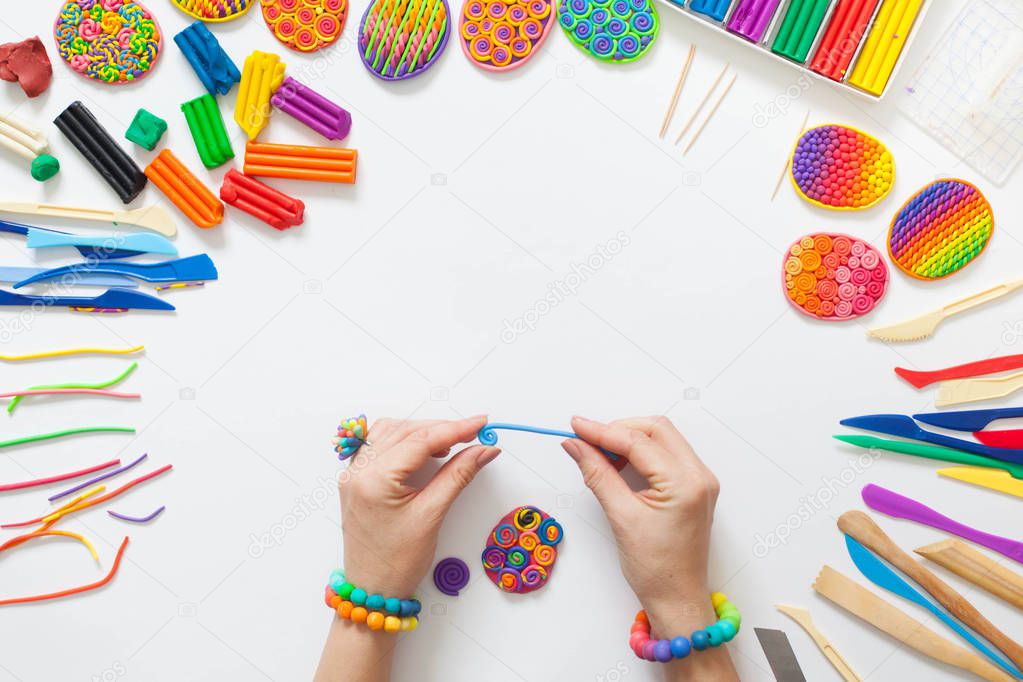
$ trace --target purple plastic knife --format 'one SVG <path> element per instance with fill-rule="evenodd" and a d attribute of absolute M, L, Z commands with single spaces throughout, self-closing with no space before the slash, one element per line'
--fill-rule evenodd
<path fill-rule="evenodd" d="M 873 484 L 867 484 L 861 491 L 862 497 L 867 506 L 876 511 L 898 518 L 902 518 L 929 526 L 947 532 L 988 548 L 1018 562 L 1023 564 L 1023 543 L 981 531 L 957 522 L 914 500 Z"/>

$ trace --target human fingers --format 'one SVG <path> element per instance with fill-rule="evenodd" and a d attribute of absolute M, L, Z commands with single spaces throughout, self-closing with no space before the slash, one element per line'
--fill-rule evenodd
<path fill-rule="evenodd" d="M 666 450 L 658 444 L 646 433 L 641 430 L 619 425 L 609 425 L 579 417 L 572 417 L 572 430 L 583 440 L 598 447 L 621 456 L 628 460 L 638 473 L 649 479 L 661 473 L 667 468 L 670 457 Z"/>
<path fill-rule="evenodd" d="M 608 517 L 614 516 L 633 495 L 632 491 L 615 467 L 601 450 L 582 440 L 567 440 L 562 442 L 562 446 L 579 468 L 585 484 L 593 493 Z"/>
<path fill-rule="evenodd" d="M 441 453 L 459 443 L 466 443 L 476 438 L 478 431 L 486 424 L 487 418 L 481 415 L 460 420 L 429 423 L 412 431 L 394 446 L 393 466 L 406 474 L 416 470 L 431 456 Z"/>
<path fill-rule="evenodd" d="M 500 454 L 501 450 L 495 446 L 473 445 L 462 450 L 446 461 L 417 496 L 417 502 L 424 505 L 436 515 L 443 516 L 461 493 L 484 467 Z"/>

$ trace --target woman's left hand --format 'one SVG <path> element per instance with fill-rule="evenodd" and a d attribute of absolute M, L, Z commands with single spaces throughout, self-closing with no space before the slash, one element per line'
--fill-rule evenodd
<path fill-rule="evenodd" d="M 500 448 L 478 445 L 468 446 L 449 458 L 424 487 L 409 486 L 408 479 L 433 457 L 445 457 L 455 445 L 472 441 L 488 420 L 484 415 L 456 421 L 423 421 L 380 419 L 372 424 L 365 443 L 353 458 L 339 485 L 344 545 L 344 568 L 347 581 L 368 591 L 389 597 L 410 598 L 432 565 L 440 527 L 451 505 L 481 469 L 500 453 Z"/>

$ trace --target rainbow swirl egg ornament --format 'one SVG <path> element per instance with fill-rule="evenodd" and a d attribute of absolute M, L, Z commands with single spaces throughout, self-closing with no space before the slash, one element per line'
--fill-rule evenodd
<path fill-rule="evenodd" d="M 261 0 L 263 18 L 268 27 L 277 39 L 288 48 L 300 52 L 313 52 L 329 46 L 339 39 L 347 16 L 348 0 Z"/>
<path fill-rule="evenodd" d="M 392 81 L 408 79 L 421 74 L 436 62 L 446 46 L 450 31 L 448 18 L 449 10 L 445 0 L 372 0 L 363 17 L 360 25 L 358 47 L 362 61 L 372 74 L 384 80 Z"/>
<path fill-rule="evenodd" d="M 463 6 L 460 29 L 462 49 L 471 61 L 481 68 L 493 71 L 506 71 L 519 67 L 534 55 L 547 37 L 555 21 L 555 8 L 552 0 L 468 0 Z"/>
<path fill-rule="evenodd" d="M 253 5 L 257 4 L 258 0 L 173 0 L 173 4 L 183 12 L 194 18 L 207 22 L 225 22 L 238 18 L 247 12 Z"/>
<path fill-rule="evenodd" d="M 536 507 L 527 505 L 516 508 L 503 517 L 489 534 L 482 556 L 483 567 L 489 579 L 503 591 L 513 593 L 527 593 L 538 589 L 545 585 L 553 570 L 558 553 L 557 548 L 563 538 L 563 530 L 556 520 Z"/>
<path fill-rule="evenodd" d="M 156 64 L 162 49 L 163 35 L 159 25 L 152 13 L 139 3 L 128 0 L 65 0 L 54 24 L 54 33 L 58 54 L 79 75 L 102 83 L 116 85 L 134 82 L 146 76 Z"/>
<path fill-rule="evenodd" d="M 339 460 L 343 461 L 351 457 L 365 444 L 368 431 L 366 416 L 363 414 L 356 418 L 350 418 L 341 422 L 338 427 L 337 434 L 332 440 Z"/>
<path fill-rule="evenodd" d="M 559 23 L 573 43 L 598 60 L 617 63 L 626 63 L 641 58 L 653 44 L 659 32 L 659 19 L 656 10 L 650 0 L 561 0 L 559 8 Z"/>
<path fill-rule="evenodd" d="M 875 204 L 886 196 L 894 185 L 895 170 L 894 157 L 880 141 L 861 131 L 844 125 L 828 124 L 815 127 L 805 132 L 796 142 L 791 159 L 791 179 L 796 189 L 803 198 L 818 206 L 840 210 L 864 209 Z"/>
<path fill-rule="evenodd" d="M 790 303 L 803 314 L 827 321 L 841 321 L 856 318 L 873 310 L 885 295 L 890 276 L 881 253 L 868 243 L 848 235 L 824 233 L 806 235 L 791 245 L 785 256 L 782 273 L 783 288 Z"/>
<path fill-rule="evenodd" d="M 900 270 L 917 279 L 930 280 L 946 277 L 965 267 L 986 248 L 994 228 L 994 219 L 991 207 L 981 191 L 971 183 L 956 179 L 943 179 L 931 183 L 918 192 L 904 204 L 891 223 L 888 246 L 891 259 Z"/>

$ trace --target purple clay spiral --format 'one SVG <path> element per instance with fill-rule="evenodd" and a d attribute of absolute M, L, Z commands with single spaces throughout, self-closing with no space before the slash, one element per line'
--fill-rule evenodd
<path fill-rule="evenodd" d="M 454 557 L 450 557 L 441 560 L 435 567 L 433 577 L 435 585 L 442 593 L 451 596 L 458 596 L 460 590 L 467 586 L 469 579 L 469 569 L 466 563 L 460 559 Z"/>

